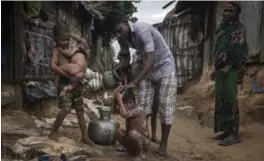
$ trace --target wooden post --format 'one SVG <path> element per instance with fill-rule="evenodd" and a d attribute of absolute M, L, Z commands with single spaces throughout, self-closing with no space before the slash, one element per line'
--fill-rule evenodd
<path fill-rule="evenodd" d="M 202 75 L 203 75 L 200 81 L 201 82 L 205 80 L 209 75 L 208 75 L 211 69 L 213 58 L 212 54 L 213 50 L 212 44 L 213 38 L 213 30 L 214 26 L 212 22 L 214 21 L 214 16 L 212 6 L 211 4 L 207 4 L 206 8 L 205 21 L 204 28 L 205 38 L 206 38 L 204 42 L 203 53 L 204 51 L 203 58 L 203 68 Z"/>
<path fill-rule="evenodd" d="M 89 67 L 90 68 L 94 71 L 97 72 L 101 72 L 101 69 L 100 64 L 97 64 L 100 62 L 100 58 L 102 50 L 102 37 L 98 35 L 96 38 L 96 43 L 93 44 L 94 48 L 93 46 L 93 55 L 91 55 L 91 60 L 88 62 L 90 62 Z"/>
<path fill-rule="evenodd" d="M 205 21 L 204 28 L 204 36 L 208 38 L 204 41 L 204 47 L 203 62 L 203 69 L 202 74 L 206 74 L 208 72 L 209 68 L 210 51 L 210 39 L 208 39 L 209 37 L 208 29 L 209 25 L 208 20 L 209 22 L 209 7 L 207 4 L 206 9 L 205 19 L 204 23 Z"/>
<path fill-rule="evenodd" d="M 14 74 L 13 79 L 14 77 L 14 83 L 16 83 L 15 96 L 15 105 L 16 109 L 21 110 L 23 109 L 23 95 L 22 76 L 22 72 L 21 67 L 22 69 L 22 64 L 23 52 L 21 44 L 21 30 L 20 26 L 21 20 L 21 15 L 22 3 L 24 2 L 13 2 L 14 6 L 13 11 L 13 16 L 14 32 L 14 66 L 15 64 L 14 70 Z"/>
<path fill-rule="evenodd" d="M 22 62 L 23 54 L 24 54 L 22 49 L 21 38 L 21 13 L 20 15 L 22 4 L 20 4 L 24 2 L 13 2 L 14 4 L 14 16 L 13 20 L 14 28 L 14 54 L 14 62 L 15 66 L 14 71 L 14 78 L 16 83 L 21 83 L 22 79 L 22 69 L 21 71 L 22 66 Z"/>

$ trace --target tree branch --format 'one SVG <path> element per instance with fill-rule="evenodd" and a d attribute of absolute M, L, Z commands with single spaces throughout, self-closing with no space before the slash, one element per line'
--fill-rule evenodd
<path fill-rule="evenodd" d="M 95 17 L 101 20 L 104 18 L 100 11 L 98 11 L 98 10 L 94 8 L 94 6 L 98 6 L 102 5 L 102 2 L 98 2 L 96 5 L 92 5 L 92 3 L 90 2 L 84 1 L 80 1 L 80 2 L 88 12 L 92 13 Z"/>

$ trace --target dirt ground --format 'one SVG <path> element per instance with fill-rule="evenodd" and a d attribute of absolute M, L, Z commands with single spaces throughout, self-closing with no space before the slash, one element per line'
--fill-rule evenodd
<path fill-rule="evenodd" d="M 201 127 L 201 125 L 194 120 L 183 118 L 180 115 L 175 121 L 172 128 L 169 140 L 169 145 L 168 150 L 169 156 L 167 159 L 163 158 L 157 158 L 154 154 L 154 150 L 158 149 L 158 145 L 152 144 L 151 149 L 147 155 L 147 161 L 158 161 L 162 160 L 173 161 L 194 161 L 198 160 L 205 161 L 252 161 L 250 160 L 259 161 L 263 161 L 264 155 L 264 126 L 260 124 L 256 123 L 243 128 L 241 128 L 241 135 L 243 142 L 239 144 L 228 147 L 224 147 L 218 146 L 218 142 L 212 139 L 215 135 L 211 128 L 207 128 Z M 68 129 L 61 132 L 61 134 L 70 138 L 75 139 L 79 138 L 79 134 L 78 130 Z M 94 161 L 124 161 L 129 160 L 129 158 L 103 157 L 103 158 L 91 160 Z M 115 147 L 105 147 L 103 148 L 114 150 Z M 159 130 L 158 135 L 160 138 L 161 134 Z"/>
<path fill-rule="evenodd" d="M 215 135 L 211 128 L 202 127 L 199 122 L 191 119 L 186 119 L 181 116 L 177 116 L 174 123 L 172 128 L 171 133 L 169 140 L 169 148 L 168 146 L 169 157 L 165 160 L 172 161 L 193 161 L 197 160 L 206 161 L 252 161 L 250 160 L 259 161 L 263 161 L 264 155 L 264 126 L 260 124 L 255 123 L 242 128 L 241 129 L 241 134 L 243 141 L 242 143 L 233 146 L 227 147 L 221 147 L 217 145 L 217 141 L 211 139 Z M 60 135 L 73 139 L 79 142 L 80 140 L 80 132 L 78 128 L 69 128 L 60 131 Z M 158 145 L 152 144 L 151 149 L 147 155 L 147 161 L 157 161 L 164 160 L 164 158 L 158 158 L 154 155 L 153 151 L 157 149 Z M 91 161 L 125 161 L 130 159 L 128 158 L 108 157 L 104 158 L 97 159 L 95 158 Z M 115 147 L 104 147 L 105 149 L 109 149 L 110 151 L 114 151 Z M 124 126 L 124 120 L 117 118 L 121 124 L 121 126 Z M 161 135 L 158 126 L 158 135 L 160 138 Z"/>
<path fill-rule="evenodd" d="M 263 161 L 264 155 L 264 124 L 260 123 L 248 123 L 241 128 L 241 135 L 243 142 L 239 144 L 228 147 L 224 147 L 218 146 L 218 142 L 212 139 L 216 134 L 213 133 L 213 129 L 201 125 L 201 121 L 197 119 L 191 118 L 187 118 L 186 115 L 184 116 L 177 113 L 175 121 L 172 127 L 170 136 L 169 141 L 168 149 L 169 157 L 165 160 L 172 161 L 197 161 L 195 160 L 207 161 Z M 65 128 L 64 130 L 60 130 L 60 135 L 67 137 L 80 142 L 80 130 L 77 128 Z M 152 144 L 150 150 L 147 155 L 147 161 L 158 161 L 166 159 L 164 158 L 158 158 L 154 155 L 153 151 L 157 149 L 159 145 Z M 98 159 L 96 158 L 90 159 L 90 161 L 123 161 L 130 160 L 130 158 L 116 157 L 109 156 Z M 123 127 L 124 125 L 124 120 L 117 116 L 113 116 Z M 103 147 L 109 151 L 115 151 L 114 145 L 109 147 Z M 161 138 L 160 126 L 158 126 L 158 137 Z M 5 113 L 2 109 L 2 118 Z M 203 117 L 208 117 L 205 112 Z M 197 114 L 197 110 L 195 113 Z"/>
<path fill-rule="evenodd" d="M 159 147 L 152 142 L 151 149 L 147 155 L 147 161 L 159 161 L 163 160 L 172 161 L 195 161 L 197 160 L 204 161 L 263 161 L 264 155 L 264 125 L 256 123 L 241 128 L 241 135 L 243 142 L 229 147 L 222 147 L 217 144 L 218 142 L 212 139 L 216 134 L 213 133 L 213 129 L 201 126 L 199 122 L 191 119 L 187 119 L 181 116 L 177 116 L 171 130 L 168 148 L 169 158 L 158 158 L 154 155 L 154 151 Z M 79 134 L 78 130 L 71 129 L 67 129 L 63 131 L 62 130 L 61 134 L 70 138 L 75 139 L 79 138 Z M 130 158 L 118 157 L 111 157 L 105 157 L 98 159 L 95 158 L 90 161 L 128 161 Z M 121 123 L 121 126 L 124 126 L 124 121 L 118 117 L 113 117 Z M 114 151 L 115 146 L 111 147 L 103 147 L 107 150 Z M 158 137 L 161 138 L 160 126 L 158 126 Z"/>
<path fill-rule="evenodd" d="M 241 132 L 243 143 L 228 147 L 222 147 L 218 146 L 217 141 L 213 140 L 212 137 L 215 136 L 211 128 L 202 128 L 196 121 L 182 118 L 178 117 L 175 122 L 172 128 L 171 134 L 169 140 L 170 140 L 169 147 L 169 153 L 171 156 L 171 161 L 178 159 L 181 161 L 204 160 L 205 161 L 250 161 L 252 160 L 259 161 L 263 160 L 264 156 L 264 126 L 259 124 L 254 124 L 242 129 L 241 128 Z"/>
<path fill-rule="evenodd" d="M 171 132 L 169 140 L 169 145 L 168 149 L 169 157 L 165 160 L 172 161 L 193 161 L 197 160 L 208 161 L 252 161 L 250 160 L 258 161 L 262 161 L 264 157 L 264 126 L 256 123 L 248 126 L 241 129 L 241 135 L 243 142 L 239 144 L 232 146 L 228 147 L 224 147 L 218 146 L 218 142 L 212 139 L 215 135 L 211 128 L 207 128 L 201 127 L 201 125 L 194 120 L 188 119 L 178 116 L 175 120 Z M 158 145 L 152 144 L 151 150 L 147 155 L 148 161 L 157 161 L 165 159 L 163 158 L 158 158 L 154 155 L 153 151 L 157 149 Z M 161 136 L 160 131 L 158 133 L 159 138 Z"/>

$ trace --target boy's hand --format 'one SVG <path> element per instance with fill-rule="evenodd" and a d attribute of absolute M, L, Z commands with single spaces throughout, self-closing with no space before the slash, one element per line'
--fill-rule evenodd
<path fill-rule="evenodd" d="M 122 84 L 118 86 L 114 91 L 114 95 L 118 92 L 123 88 Z"/>
<path fill-rule="evenodd" d="M 117 87 L 114 91 L 115 98 L 118 100 L 122 100 L 123 96 L 124 95 L 122 91 L 123 87 L 122 85 L 121 85 Z"/>
<path fill-rule="evenodd" d="M 79 47 L 77 46 L 75 47 L 73 47 L 71 51 L 70 51 L 72 55 L 76 53 L 79 49 Z"/>
<path fill-rule="evenodd" d="M 115 94 L 116 99 L 120 101 L 120 99 L 121 101 L 124 95 L 123 92 L 120 92 L 120 91 Z"/>

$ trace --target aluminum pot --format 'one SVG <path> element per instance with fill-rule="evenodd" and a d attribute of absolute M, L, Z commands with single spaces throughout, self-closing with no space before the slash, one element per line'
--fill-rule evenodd
<path fill-rule="evenodd" d="M 89 123 L 88 130 L 88 134 L 91 140 L 95 143 L 101 145 L 110 145 L 115 143 L 116 141 L 116 132 L 118 127 L 118 123 L 110 118 L 111 116 L 111 109 L 106 107 L 99 107 L 100 118 L 98 120 L 94 120 Z"/>

